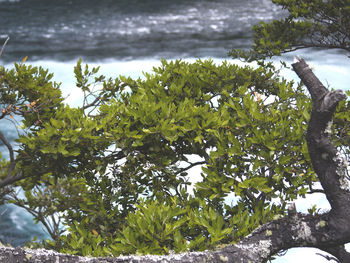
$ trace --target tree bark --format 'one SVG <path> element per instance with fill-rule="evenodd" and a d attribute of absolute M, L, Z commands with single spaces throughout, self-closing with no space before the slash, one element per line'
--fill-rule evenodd
<path fill-rule="evenodd" d="M 297 62 L 292 65 L 295 71 L 306 86 L 310 93 L 312 98 L 313 104 L 311 116 L 307 132 L 307 143 L 310 156 L 313 167 L 320 181 L 331 207 L 329 222 L 332 230 L 344 236 L 344 240 L 348 240 L 350 233 L 350 187 L 347 173 L 348 165 L 347 161 L 340 154 L 332 143 L 330 139 L 331 128 L 333 116 L 337 106 L 340 101 L 346 99 L 346 94 L 341 90 L 328 91 L 317 78 L 304 60 L 299 58 Z"/>
<path fill-rule="evenodd" d="M 267 223 L 257 229 L 239 242 L 214 251 L 197 252 L 160 256 L 125 256 L 113 258 L 91 258 L 60 254 L 56 252 L 41 249 L 37 250 L 4 247 L 0 247 L 0 261 L 9 263 L 26 262 L 56 262 L 62 263 L 91 262 L 97 263 L 118 262 L 143 262 L 147 263 L 160 262 L 201 262 L 262 263 L 280 251 L 296 247 L 313 247 L 318 248 L 331 254 L 341 262 L 350 262 L 350 255 L 344 248 L 344 244 L 350 242 L 350 190 L 347 174 L 347 162 L 337 150 L 330 140 L 330 127 L 337 104 L 347 98 L 342 90 L 329 91 L 324 87 L 303 59 L 298 58 L 292 66 L 297 74 L 306 86 L 312 97 L 313 106 L 307 132 L 307 141 L 309 152 L 313 167 L 322 185 L 327 198 L 331 206 L 331 210 L 327 213 L 312 215 L 299 214 L 292 208 L 287 216 Z"/>

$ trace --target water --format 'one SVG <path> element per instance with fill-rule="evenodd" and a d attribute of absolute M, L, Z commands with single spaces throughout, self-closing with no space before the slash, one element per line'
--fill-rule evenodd
<path fill-rule="evenodd" d="M 73 68 L 78 58 L 82 57 L 84 62 L 95 65 L 101 65 L 101 72 L 109 77 L 121 74 L 138 78 L 144 71 L 150 71 L 154 65 L 158 65 L 160 58 L 174 59 L 181 58 L 192 61 L 196 58 L 213 57 L 218 64 L 223 58 L 229 59 L 226 54 L 231 48 L 247 48 L 252 44 L 250 27 L 260 21 L 266 21 L 283 16 L 283 12 L 267 0 L 117 0 L 104 0 L 98 1 L 76 0 L 72 1 L 64 0 L 57 1 L 37 0 L 0 0 L 0 45 L 9 35 L 10 39 L 0 60 L 0 64 L 10 67 L 17 61 L 28 55 L 28 63 L 43 66 L 55 74 L 55 80 L 62 83 L 63 94 L 67 97 L 66 102 L 72 105 L 78 104 L 81 94 L 74 87 Z M 347 81 L 350 74 L 350 61 L 340 51 L 326 51 L 312 50 L 301 54 L 315 68 L 315 72 L 321 80 L 335 88 L 347 89 Z M 15 245 L 22 245 L 34 236 L 41 238 L 47 237 L 42 230 L 42 226 L 34 224 L 30 215 L 21 209 L 13 206 L 1 206 L 0 211 L 0 239 Z M 298 208 L 304 211 L 316 202 L 328 205 L 321 196 L 314 196 L 307 202 L 303 200 L 297 204 Z M 0 129 L 6 135 L 13 135 L 12 130 L 2 123 Z M 289 79 L 297 79 L 294 73 L 289 70 L 282 73 Z M 287 256 L 295 261 L 296 256 L 303 253 L 299 252 L 294 254 L 288 253 L 283 262 L 287 262 Z M 293 55 L 285 55 L 284 59 L 291 63 Z M 0 145 L 1 153 L 6 156 L 6 150 Z M 320 262 L 321 258 L 317 256 L 314 260 Z"/>
<path fill-rule="evenodd" d="M 277 8 L 267 0 L 190 0 L 120 0 L 116 1 L 112 0 L 93 1 L 79 0 L 69 1 L 24 0 L 20 1 L 2 1 L 0 8 L 0 41 L 10 36 L 11 40 L 8 45 L 5 53 L 1 59 L 7 62 L 18 61 L 21 57 L 28 56 L 33 60 L 39 60 L 46 59 L 64 61 L 79 57 L 92 61 L 98 61 L 102 59 L 129 60 L 144 58 L 200 57 L 209 55 L 215 57 L 226 57 L 227 51 L 234 47 L 247 47 L 251 42 L 250 28 L 252 24 L 281 15 L 281 10 Z"/>

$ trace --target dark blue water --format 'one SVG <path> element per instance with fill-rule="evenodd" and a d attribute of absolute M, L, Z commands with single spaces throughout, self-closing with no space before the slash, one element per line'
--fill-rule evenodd
<path fill-rule="evenodd" d="M 0 0 L 0 43 L 9 36 L 10 40 L 1 60 L 5 62 L 17 61 L 24 56 L 29 56 L 31 61 L 46 59 L 62 61 L 69 60 L 80 57 L 90 61 L 99 61 L 105 59 L 130 60 L 142 58 L 150 58 L 201 57 L 205 56 L 220 57 L 226 57 L 227 51 L 233 48 L 244 48 L 251 44 L 250 26 L 262 20 L 268 20 L 281 15 L 281 10 L 267 0 L 102 0 L 98 1 L 80 0 L 62 0 L 58 1 L 38 0 L 6 1 Z"/>

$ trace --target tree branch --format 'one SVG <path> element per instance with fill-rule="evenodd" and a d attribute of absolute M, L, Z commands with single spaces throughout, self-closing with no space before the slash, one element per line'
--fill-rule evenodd
<path fill-rule="evenodd" d="M 7 176 L 5 180 L 0 181 L 0 188 L 6 186 L 14 181 L 11 181 L 11 179 L 16 179 L 15 181 L 17 181 L 17 180 L 15 176 L 12 175 L 16 165 L 16 162 L 14 156 L 14 152 L 13 148 L 6 138 L 5 137 L 1 131 L 0 134 L 0 139 L 7 148 L 9 152 L 10 162 L 9 166 L 8 167 Z M 5 183 L 8 182 L 10 183 Z M 4 183 L 6 184 L 3 184 Z"/>
<path fill-rule="evenodd" d="M 328 244 L 337 244 L 329 240 L 330 236 L 328 228 L 324 223 L 328 215 L 326 214 L 314 216 L 310 215 L 295 214 L 295 215 L 282 218 L 268 223 L 257 229 L 252 233 L 240 242 L 215 251 L 193 252 L 158 256 L 154 255 L 138 256 L 122 256 L 114 258 L 91 258 L 60 254 L 56 252 L 44 250 L 31 250 L 16 248 L 17 249 L 0 247 L 0 256 L 5 260 L 11 257 L 12 261 L 5 262 L 21 262 L 20 259 L 27 258 L 27 262 L 50 262 L 51 258 L 59 259 L 60 262 L 92 262 L 96 263 L 109 262 L 136 262 L 151 263 L 160 262 L 164 263 L 171 262 L 185 263 L 196 262 L 207 262 L 220 263 L 224 262 L 231 263 L 263 263 L 272 255 L 279 251 L 294 247 L 302 247 L 306 246 L 319 247 L 324 247 Z"/>
<path fill-rule="evenodd" d="M 336 260 L 334 261 L 339 262 L 350 262 L 350 253 L 349 253 L 345 250 L 344 245 L 340 245 L 342 246 L 331 247 L 327 247 L 323 249 L 325 251 L 331 254 L 338 259 L 338 261 Z"/>
<path fill-rule="evenodd" d="M 14 158 L 14 153 L 13 148 L 9 142 L 7 140 L 1 131 L 0 132 L 0 139 L 3 143 L 8 148 L 10 160 L 11 163 L 15 161 Z"/>
<path fill-rule="evenodd" d="M 306 139 L 311 160 L 314 169 L 319 179 L 328 200 L 332 208 L 330 214 L 329 222 L 334 234 L 348 242 L 350 239 L 350 188 L 347 176 L 348 163 L 345 159 L 332 143 L 330 137 L 332 121 L 334 113 L 339 102 L 346 99 L 346 94 L 341 90 L 328 91 L 317 78 L 302 58 L 296 58 L 296 62 L 292 64 L 293 68 L 311 94 L 313 104 L 311 116 L 308 127 Z"/>
<path fill-rule="evenodd" d="M 0 51 L 0 58 L 2 54 L 6 45 L 7 45 L 7 41 L 8 42 L 10 38 L 8 36 L 4 43 Z"/>
<path fill-rule="evenodd" d="M 8 177 L 2 180 L 0 180 L 0 189 L 4 187 L 12 184 L 16 182 L 25 178 L 25 176 L 21 174 L 16 174 L 16 175 Z"/>
<path fill-rule="evenodd" d="M 179 171 L 174 174 L 176 175 L 180 174 L 198 165 L 203 165 L 208 163 L 205 161 L 199 161 L 194 163 L 189 163 L 191 164 L 183 168 L 179 169 Z"/>

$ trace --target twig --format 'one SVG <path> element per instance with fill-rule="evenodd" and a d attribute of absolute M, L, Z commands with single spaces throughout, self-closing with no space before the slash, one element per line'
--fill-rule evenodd
<path fill-rule="evenodd" d="M 184 168 L 182 168 L 174 174 L 176 174 L 176 175 L 186 171 L 198 165 L 208 164 L 207 163 L 206 161 L 198 161 L 200 162 L 190 163 L 192 164 Z"/>
<path fill-rule="evenodd" d="M 13 149 L 11 145 L 6 139 L 4 135 L 3 135 L 1 131 L 0 134 L 0 139 L 3 143 L 4 144 L 5 144 L 8 149 L 10 157 L 10 165 L 9 172 L 8 177 L 9 175 L 12 171 L 14 168 L 15 161 L 14 157 L 14 153 Z"/>
<path fill-rule="evenodd" d="M 333 260 L 339 263 L 341 262 L 336 258 L 332 256 L 324 255 L 320 253 L 317 253 L 315 254 L 325 258 L 326 260 L 331 261 Z"/>
<path fill-rule="evenodd" d="M 0 181 L 0 188 L 2 188 L 8 185 L 13 184 L 13 183 L 21 180 L 25 178 L 26 177 L 22 174 L 17 174 L 14 176 L 8 177 Z"/>
<path fill-rule="evenodd" d="M 2 54 L 7 43 L 10 38 L 8 36 L 4 43 L 0 51 L 0 58 Z"/>

